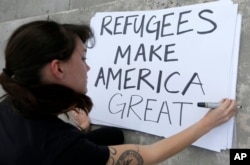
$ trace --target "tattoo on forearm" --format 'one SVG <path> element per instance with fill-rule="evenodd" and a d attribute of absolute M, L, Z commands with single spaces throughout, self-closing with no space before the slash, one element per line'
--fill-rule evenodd
<path fill-rule="evenodd" d="M 117 150 L 115 148 L 111 147 L 110 148 L 110 156 L 109 161 L 110 161 L 112 165 L 129 165 L 134 164 L 139 165 L 143 165 L 143 159 L 141 155 L 139 153 L 139 144 L 137 147 L 137 151 L 132 150 L 128 150 L 123 153 L 119 158 L 115 164 L 115 161 L 113 155 L 114 157 L 117 153 Z"/>
<path fill-rule="evenodd" d="M 117 154 L 117 152 L 115 148 L 111 147 L 109 148 L 110 150 L 110 154 L 109 161 L 110 161 L 112 165 L 114 165 L 115 161 L 113 157 L 113 156 Z"/>
<path fill-rule="evenodd" d="M 115 155 L 117 154 L 117 150 L 115 148 L 111 147 L 110 148 L 110 154 Z"/>
<path fill-rule="evenodd" d="M 117 165 L 129 165 L 134 164 L 139 165 L 143 165 L 143 160 L 141 155 L 137 152 L 133 150 L 128 150 L 126 151 L 121 155 L 116 164 Z"/>

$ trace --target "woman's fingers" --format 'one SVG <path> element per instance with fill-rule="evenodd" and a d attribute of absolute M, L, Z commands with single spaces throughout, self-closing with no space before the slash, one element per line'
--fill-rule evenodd
<path fill-rule="evenodd" d="M 206 114 L 204 118 L 207 124 L 211 127 L 213 128 L 222 124 L 226 122 L 230 119 L 236 114 L 237 110 L 237 104 L 235 100 L 228 99 L 224 99 L 220 101 L 220 106 L 214 109 L 212 109 Z"/>
<path fill-rule="evenodd" d="M 90 126 L 90 120 L 87 114 L 84 110 L 76 109 L 77 110 L 73 110 L 71 113 L 73 114 L 71 115 L 73 120 L 76 124 L 81 130 L 88 130 Z"/>

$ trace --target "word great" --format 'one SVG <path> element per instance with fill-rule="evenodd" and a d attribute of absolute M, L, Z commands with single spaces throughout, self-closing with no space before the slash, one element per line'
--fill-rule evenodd
<path fill-rule="evenodd" d="M 129 99 L 125 98 L 124 97 L 121 93 L 115 93 L 110 99 L 108 108 L 110 113 L 115 115 L 119 115 L 122 120 L 124 117 L 131 118 L 131 116 L 133 116 L 137 118 L 135 119 L 151 122 L 159 123 L 161 119 L 165 121 L 168 120 L 168 124 L 172 126 L 172 117 L 176 117 L 176 115 L 172 115 L 173 111 L 179 111 L 179 126 L 183 125 L 182 124 L 182 118 L 184 109 L 188 106 L 193 105 L 193 103 L 191 102 L 174 102 L 170 103 L 178 105 L 173 109 L 170 110 L 169 106 L 167 101 L 160 101 L 156 99 L 148 98 L 143 98 L 142 96 L 138 95 L 131 95 Z M 152 113 L 157 114 L 156 117 L 153 117 Z M 156 108 L 156 105 L 160 105 L 159 109 Z M 123 101 L 128 99 L 128 102 Z"/>

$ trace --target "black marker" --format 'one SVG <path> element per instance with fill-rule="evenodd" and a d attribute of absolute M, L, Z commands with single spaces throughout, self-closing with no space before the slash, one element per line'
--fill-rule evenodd
<path fill-rule="evenodd" d="M 213 109 L 219 107 L 220 103 L 208 102 L 198 102 L 197 105 L 199 107 L 208 108 L 212 108 Z M 241 105 L 237 105 L 237 108 L 240 109 L 243 107 Z"/>

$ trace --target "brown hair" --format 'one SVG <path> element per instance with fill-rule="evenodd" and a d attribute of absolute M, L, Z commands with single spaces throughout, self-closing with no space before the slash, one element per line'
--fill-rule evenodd
<path fill-rule="evenodd" d="M 62 24 L 52 21 L 35 21 L 23 25 L 16 29 L 10 37 L 5 50 L 5 67 L 0 76 L 0 83 L 7 94 L 1 97 L 7 96 L 11 100 L 16 111 L 27 116 L 39 114 L 38 115 L 44 114 L 55 115 L 69 111 L 69 108 L 74 108 L 76 107 L 81 108 L 89 112 L 92 107 L 92 100 L 86 95 L 78 93 L 64 86 L 52 84 L 41 84 L 41 69 L 48 63 L 55 59 L 67 61 L 70 58 L 76 45 L 76 36 L 79 36 L 83 43 L 86 43 L 89 39 L 93 38 L 93 33 L 88 25 Z"/>

